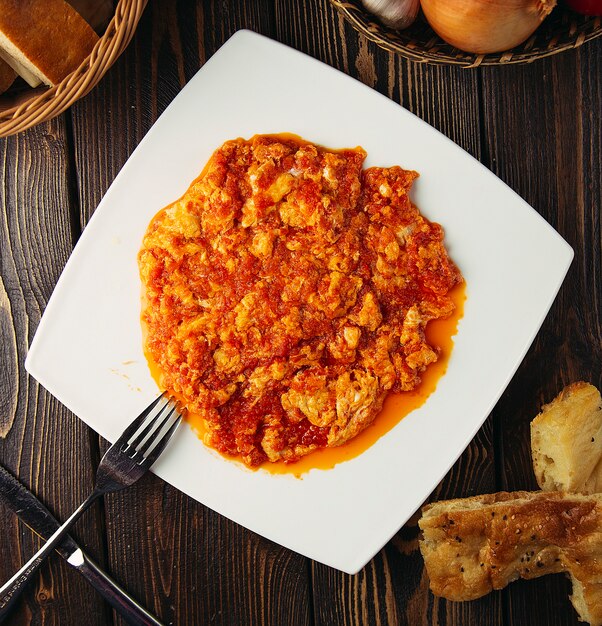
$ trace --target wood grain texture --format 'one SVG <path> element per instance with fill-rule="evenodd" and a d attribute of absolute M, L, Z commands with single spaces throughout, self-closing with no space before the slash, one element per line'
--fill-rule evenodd
<path fill-rule="evenodd" d="M 94 468 L 107 445 L 24 374 L 23 362 L 30 340 L 71 248 L 121 167 L 164 109 L 208 58 L 239 28 L 249 28 L 276 39 L 353 76 L 426 120 L 494 171 L 533 206 L 575 248 L 575 259 L 565 282 L 525 360 L 481 430 L 429 499 L 467 496 L 499 489 L 535 488 L 529 449 L 529 423 L 544 402 L 551 400 L 565 384 L 582 378 L 602 387 L 602 235 L 600 230 L 602 131 L 602 41 L 595 41 L 581 48 L 530 65 L 469 70 L 413 64 L 374 46 L 339 17 L 327 0 L 202 0 L 151 0 L 131 45 L 98 86 L 63 117 L 0 143 L 0 461 L 35 491 L 59 517 L 66 517 L 91 487 Z M 571 585 L 561 576 L 517 582 L 476 602 L 458 604 L 433 597 L 419 552 L 416 514 L 357 576 L 349 576 L 303 558 L 228 521 L 150 474 L 129 491 L 111 495 L 76 527 L 75 535 L 137 599 L 167 622 L 177 624 L 383 624 L 458 626 L 562 626 L 579 623 L 567 597 Z M 79 577 L 53 556 L 17 607 L 10 624 L 123 624 Z M 7 510 L 0 507 L 0 576 L 7 579 L 39 543 Z"/>
<path fill-rule="evenodd" d="M 63 120 L 55 120 L 15 137 L 0 141 L 0 165 L 2 192 L 0 208 L 0 384 L 2 437 L 0 441 L 0 462 L 35 492 L 59 518 L 65 518 L 84 499 L 92 485 L 92 467 L 87 429 L 70 413 L 26 375 L 23 365 L 28 346 L 49 296 L 71 249 L 72 243 L 69 209 L 70 202 L 69 183 L 70 177 L 66 130 Z M 85 622 L 102 625 L 108 615 L 93 591 L 54 554 L 23 595 L 10 618 L 11 623 L 39 623 L 52 624 Z M 0 579 L 7 580 L 39 546 L 39 542 L 28 529 L 18 523 L 15 514 L 2 508 L 0 512 Z M 77 527 L 75 534 L 94 552 L 98 553 L 102 534 L 95 523 Z M 95 514 L 89 513 L 88 523 Z"/>
<path fill-rule="evenodd" d="M 601 147 L 599 113 L 602 108 L 599 79 L 601 42 L 593 42 L 586 55 L 575 51 L 526 67 L 483 71 L 484 117 L 491 168 L 534 207 L 571 245 L 576 253 L 566 280 L 532 347 L 494 412 L 504 487 L 510 489 L 536 488 L 531 462 L 529 424 L 544 402 L 548 402 L 568 383 L 583 379 L 601 387 L 602 371 L 600 252 L 600 163 Z M 570 587 L 561 575 L 528 582 L 517 582 L 504 592 L 509 624 L 531 624 L 535 620 L 548 624 L 578 624 L 577 618 L 567 598 Z"/>
<path fill-rule="evenodd" d="M 313 56 L 343 71 L 401 104 L 448 136 L 478 159 L 481 149 L 478 75 L 455 68 L 430 67 L 413 64 L 385 52 L 358 35 L 339 17 L 326 0 L 301 5 L 293 0 L 278 0 L 276 4 L 277 38 L 282 42 L 308 52 Z M 493 595 L 478 602 L 460 606 L 434 599 L 428 588 L 418 547 L 417 516 L 356 576 L 349 576 L 317 564 L 312 566 L 315 619 L 315 624 L 427 624 L 436 621 L 441 624 L 501 624 L 500 597 Z M 438 499 L 496 490 L 492 423 L 489 421 L 436 491 Z"/>
<path fill-rule="evenodd" d="M 310 592 L 306 560 L 232 523 L 180 493 L 157 478 L 150 477 L 126 493 L 113 495 L 106 500 L 105 512 L 110 566 L 120 579 L 129 581 L 130 591 L 167 623 L 184 624 L 203 622 L 225 624 L 293 623 L 306 625 L 310 620 Z M 158 116 L 199 68 L 236 30 L 245 27 L 261 32 L 270 32 L 273 9 L 272 3 L 224 3 L 156 2 L 149 5 L 131 45 L 103 83 L 72 110 L 82 227 L 86 224 L 98 202 L 127 158 Z M 107 167 L 98 168 L 93 155 L 102 155 Z M 108 124 L 102 113 L 108 109 L 111 113 Z"/>

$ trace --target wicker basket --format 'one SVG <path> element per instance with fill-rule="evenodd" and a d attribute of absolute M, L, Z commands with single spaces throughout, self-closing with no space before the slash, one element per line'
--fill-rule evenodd
<path fill-rule="evenodd" d="M 0 138 L 17 133 L 60 114 L 85 95 L 95 86 L 128 45 L 134 33 L 139 20 L 148 0 L 119 0 L 114 16 L 87 59 L 60 83 L 50 88 L 30 90 L 19 96 L 20 103 L 0 111 Z"/>
<path fill-rule="evenodd" d="M 467 67 L 476 67 L 482 65 L 498 65 L 526 63 L 570 49 L 578 47 L 590 40 L 602 35 L 601 17 L 590 17 L 579 15 L 569 10 L 557 7 L 532 36 L 523 44 L 503 53 L 480 55 L 463 52 L 446 43 L 436 35 L 421 15 L 411 27 L 402 31 L 396 31 L 382 25 L 362 5 L 360 0 L 329 0 L 353 27 L 385 50 L 395 52 L 411 60 L 424 63 L 457 65 Z"/>

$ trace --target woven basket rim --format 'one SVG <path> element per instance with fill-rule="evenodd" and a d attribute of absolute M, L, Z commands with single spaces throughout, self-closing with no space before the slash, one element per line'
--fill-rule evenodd
<path fill-rule="evenodd" d="M 426 44 L 411 37 L 415 29 L 414 25 L 405 31 L 398 32 L 384 26 L 362 6 L 360 0 L 330 0 L 330 2 L 352 27 L 382 48 L 389 52 L 393 52 L 415 62 L 438 65 L 455 65 L 467 68 L 529 63 L 567 50 L 577 48 L 585 43 L 602 35 L 602 17 L 582 16 L 565 9 L 557 7 L 543 25 L 549 25 L 553 15 L 555 22 L 567 22 L 563 33 L 554 35 L 543 45 L 539 45 L 538 36 L 540 39 L 543 26 L 521 45 L 502 53 L 482 55 L 467 53 L 453 47 L 442 40 L 423 19 L 421 31 L 428 39 Z"/>
<path fill-rule="evenodd" d="M 0 112 L 0 137 L 5 137 L 20 132 L 58 115 L 70 107 L 79 99 L 87 94 L 100 80 L 125 49 L 133 36 L 148 0 L 119 0 L 112 19 L 88 56 L 80 66 L 56 85 L 34 95 L 23 102 Z"/>

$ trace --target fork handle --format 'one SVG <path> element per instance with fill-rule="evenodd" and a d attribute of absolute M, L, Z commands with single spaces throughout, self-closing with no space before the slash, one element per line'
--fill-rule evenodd
<path fill-rule="evenodd" d="M 44 560 L 54 549 L 61 541 L 64 535 L 96 498 L 100 496 L 101 492 L 95 490 L 88 497 L 72 514 L 54 534 L 50 536 L 47 541 L 15 575 L 0 588 L 0 621 L 3 621 L 7 616 L 13 604 L 33 575 L 38 569 Z"/>

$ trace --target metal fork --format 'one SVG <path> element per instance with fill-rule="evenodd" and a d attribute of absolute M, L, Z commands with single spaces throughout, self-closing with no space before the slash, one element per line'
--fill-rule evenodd
<path fill-rule="evenodd" d="M 176 401 L 163 394 L 149 405 L 126 429 L 118 440 L 107 450 L 98 467 L 94 490 L 42 547 L 11 579 L 0 588 L 0 622 L 5 618 L 14 601 L 43 561 L 60 542 L 64 535 L 90 505 L 98 498 L 106 493 L 119 490 L 131 485 L 143 476 L 158 458 L 175 432 L 182 416 Z"/>

